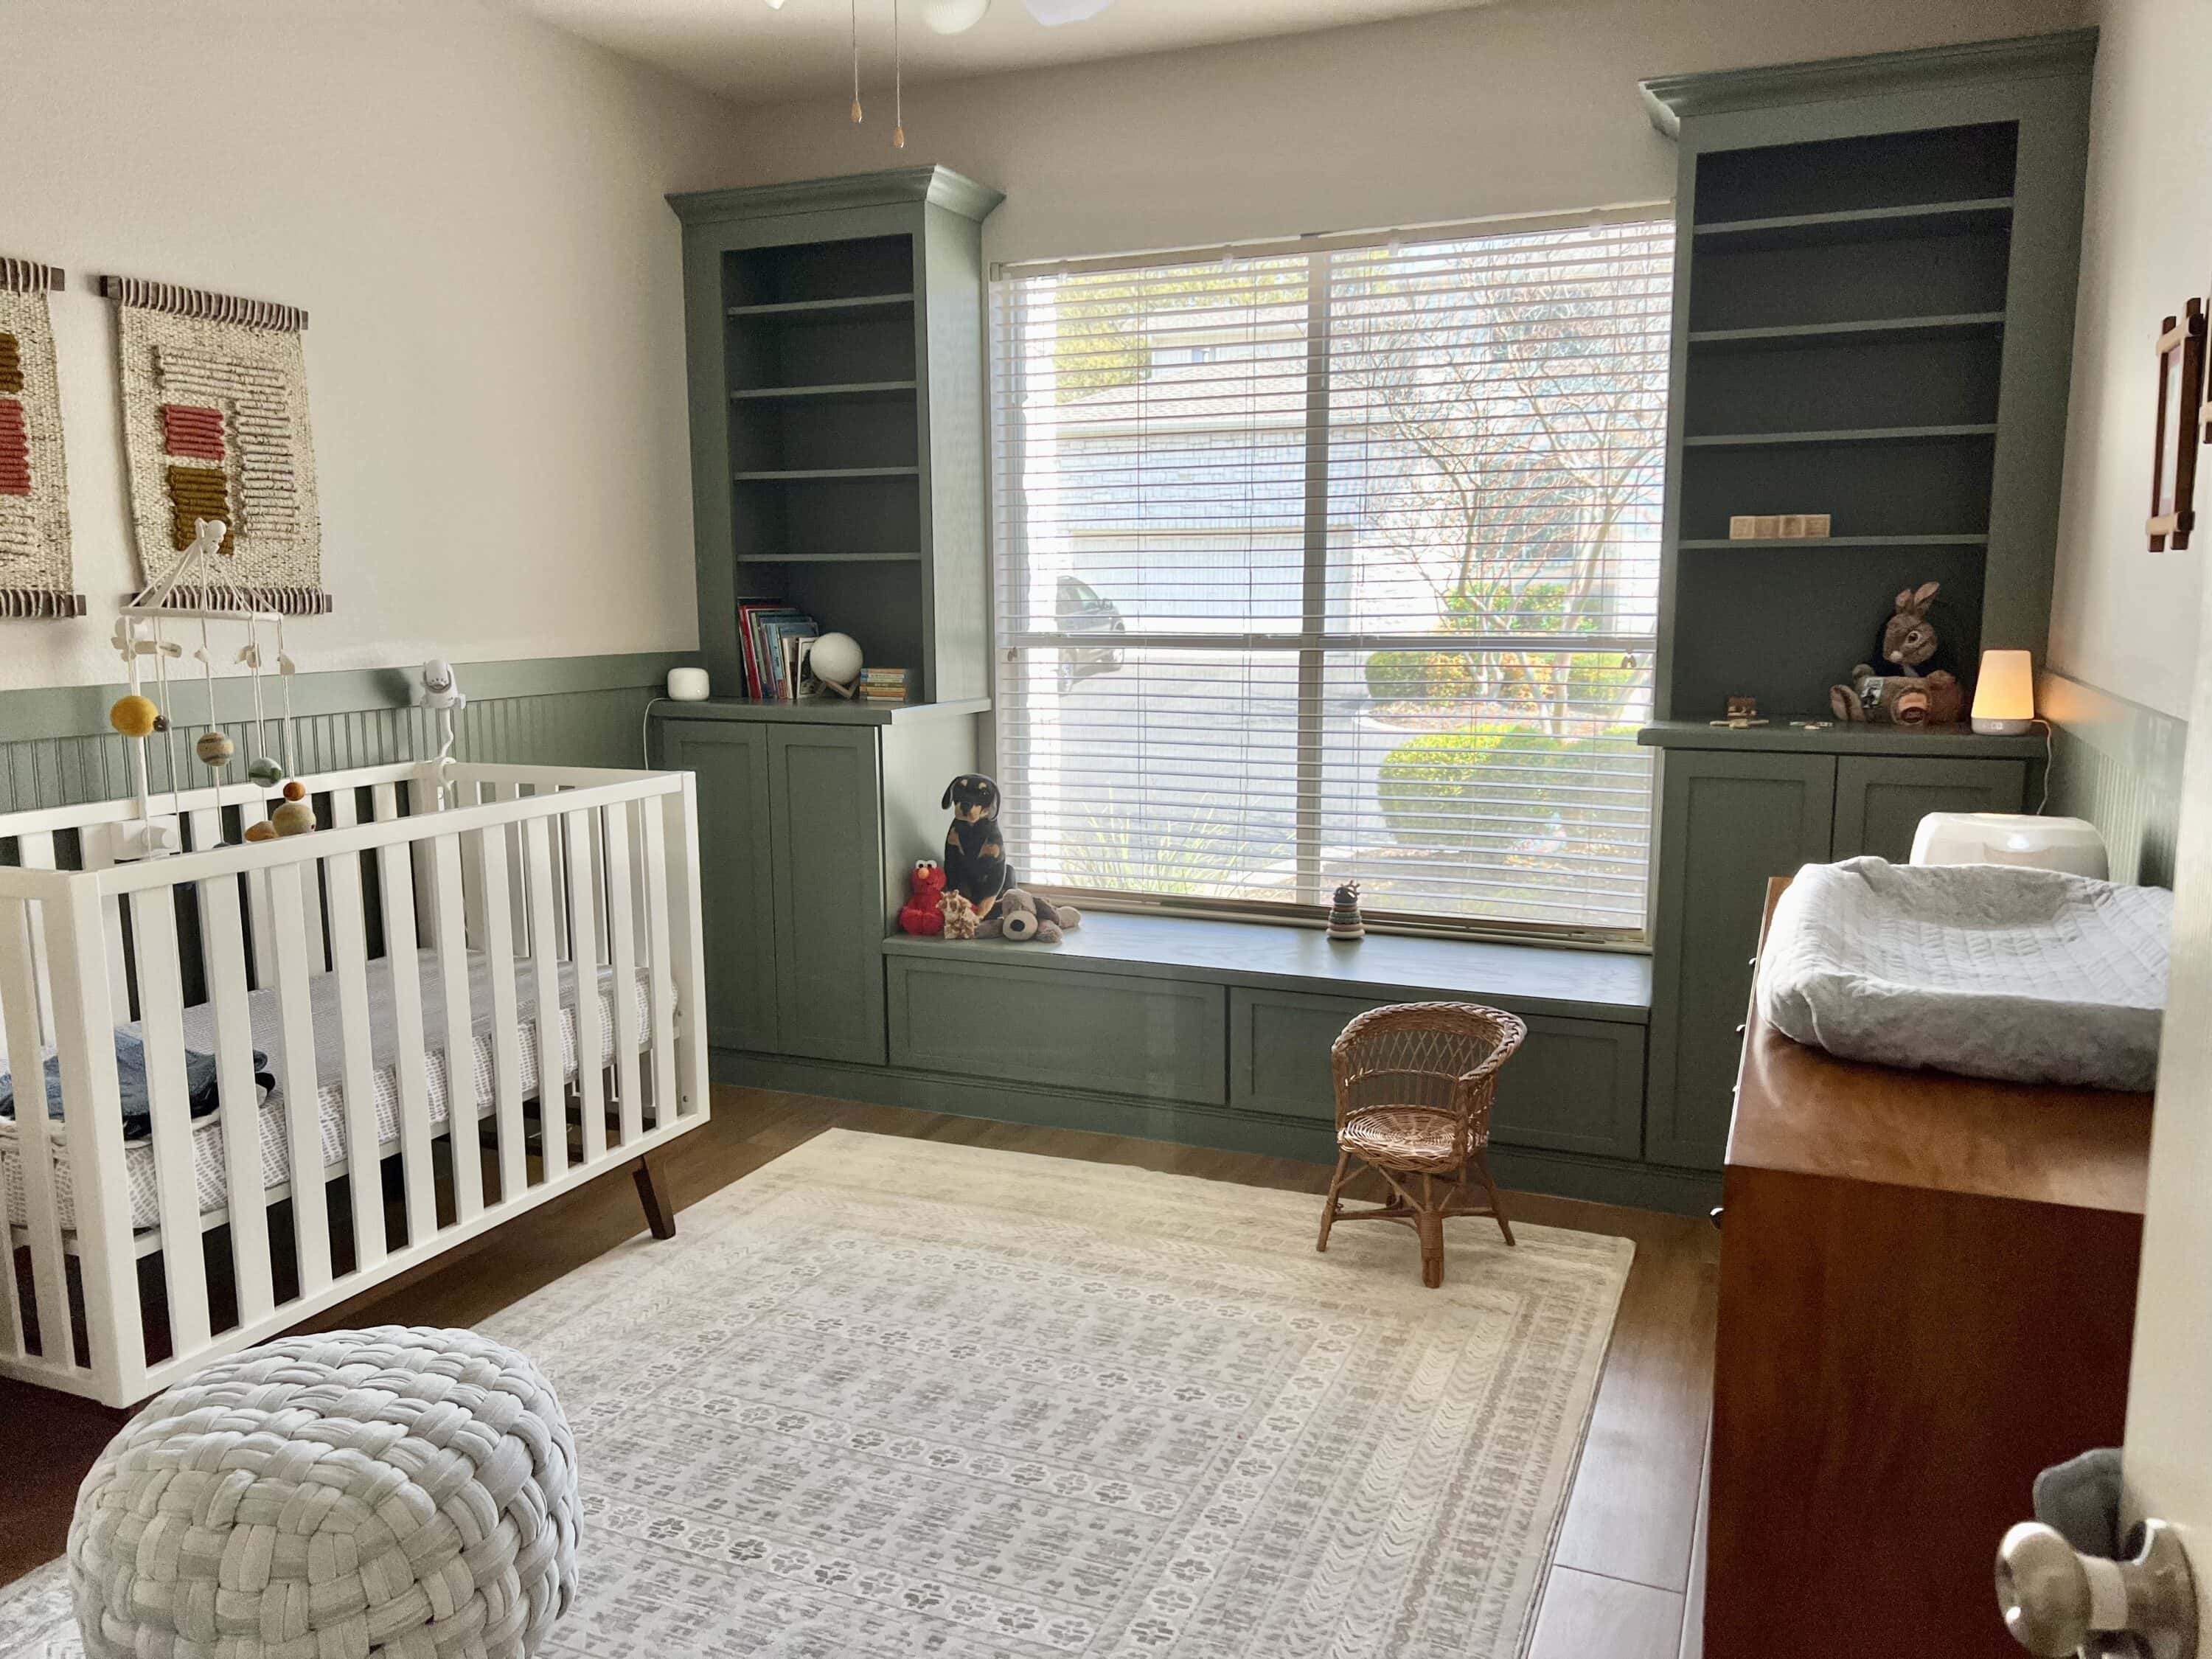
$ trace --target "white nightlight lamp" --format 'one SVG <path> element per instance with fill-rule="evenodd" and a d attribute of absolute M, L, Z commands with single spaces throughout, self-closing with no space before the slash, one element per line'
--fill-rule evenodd
<path fill-rule="evenodd" d="M 2035 719 L 2032 656 L 2023 649 L 1992 649 L 1984 651 L 1972 709 L 1972 729 L 1978 733 L 1990 735 L 2021 735 L 2029 731 Z"/>

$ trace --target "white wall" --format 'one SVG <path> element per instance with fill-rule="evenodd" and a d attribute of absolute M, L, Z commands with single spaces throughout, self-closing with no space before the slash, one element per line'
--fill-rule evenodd
<path fill-rule="evenodd" d="M 869 121 L 854 129 L 838 95 L 751 111 L 740 120 L 737 183 L 791 179 L 921 161 L 943 162 L 1010 193 L 986 227 L 986 251 L 994 260 L 1064 257 L 1665 198 L 1673 195 L 1674 149 L 1649 127 L 1635 83 L 1652 75 L 1882 51 L 2069 27 L 2081 21 L 2077 0 L 1502 0 L 1491 7 L 1323 33 L 911 88 L 906 100 L 907 151 L 890 149 L 890 93 L 882 64 L 868 64 Z"/>
<path fill-rule="evenodd" d="M 2212 107 L 2204 100 L 2204 68 L 2212 63 L 2212 6 L 2204 0 L 2106 0 L 2094 86 L 2087 200 L 2051 647 L 2051 666 L 2101 689 L 2178 717 L 2188 715 L 2200 633 L 2204 562 L 2212 556 L 2212 535 L 2201 529 L 2188 552 L 2149 554 L 2142 528 L 2148 514 L 2156 381 L 2152 351 L 2160 319 L 2212 288 Z M 2212 523 L 2212 469 L 2199 471 L 2199 525 Z"/>
<path fill-rule="evenodd" d="M 136 582 L 121 460 L 112 315 L 91 279 L 112 271 L 281 300 L 312 313 L 306 348 L 324 514 L 325 577 L 338 608 L 293 635 L 304 669 L 363 667 L 443 655 L 457 660 L 686 648 L 696 646 L 678 225 L 662 194 L 734 179 L 728 106 L 541 25 L 475 0 L 5 0 L 1 5 L 0 251 L 66 266 L 70 287 L 54 299 L 79 584 L 94 615 L 71 623 L 0 622 L 0 688 L 107 682 L 118 677 L 103 610 Z"/>

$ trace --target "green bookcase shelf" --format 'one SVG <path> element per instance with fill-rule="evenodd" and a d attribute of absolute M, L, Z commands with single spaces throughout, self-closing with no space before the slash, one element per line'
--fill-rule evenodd
<path fill-rule="evenodd" d="M 737 606 L 748 599 L 786 604 L 859 641 L 866 662 L 908 669 L 918 700 L 980 697 L 988 681 L 988 641 L 975 619 L 985 584 L 984 334 L 981 222 L 1000 195 L 939 167 L 927 167 L 671 198 L 684 228 L 701 651 L 718 696 L 744 695 Z"/>
<path fill-rule="evenodd" d="M 1759 433 L 1744 433 L 1686 436 L 1682 441 L 1687 447 L 1743 448 L 1790 445 L 1832 445 L 1953 441 L 1993 436 L 1997 429 L 1994 422 Z"/>
<path fill-rule="evenodd" d="M 1684 550 L 1772 549 L 1815 550 L 1842 548 L 1869 548 L 1986 547 L 1989 538 L 1985 535 L 1940 534 L 1936 535 L 1893 535 L 1807 538 L 1688 538 L 1678 543 Z"/>
<path fill-rule="evenodd" d="M 2005 313 L 2001 310 L 1941 315 L 1900 317 L 1819 324 L 1692 331 L 1686 336 L 1692 347 L 1729 348 L 1887 343 L 1950 334 L 1972 334 L 2002 329 Z"/>

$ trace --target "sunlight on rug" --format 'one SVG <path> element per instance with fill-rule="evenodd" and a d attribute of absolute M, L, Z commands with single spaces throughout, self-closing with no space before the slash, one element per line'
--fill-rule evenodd
<path fill-rule="evenodd" d="M 556 1383 L 574 1428 L 584 1490 L 584 1595 L 544 1651 L 582 1659 L 708 1654 L 844 1659 L 1050 1659 L 1054 1656 L 1152 1656 L 1153 1659 L 1513 1659 L 1524 1650 L 1633 1249 L 1626 1240 L 1523 1225 L 1511 1250 L 1485 1222 L 1455 1223 L 1442 1291 L 1419 1286 L 1415 1241 L 1401 1229 L 1339 1228 L 1325 1256 L 1313 1251 L 1318 1198 L 1044 1157 L 831 1131 L 684 1212 L 673 1244 L 637 1238 L 486 1322 L 484 1333 L 532 1353 Z M 76 1659 L 59 1563 L 0 1591 L 0 1659 Z"/>

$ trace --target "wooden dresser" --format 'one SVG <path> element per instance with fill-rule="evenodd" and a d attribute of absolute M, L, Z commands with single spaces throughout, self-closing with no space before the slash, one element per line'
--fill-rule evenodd
<path fill-rule="evenodd" d="M 2150 1096 L 2006 1085 L 1851 1063 L 1799 1045 L 1764 1024 L 1752 1009 L 1725 1170 L 1704 1623 L 1705 1659 L 1815 1659 L 1917 1655 L 2017 1659 L 1995 1610 L 1990 1567 L 2002 1531 L 2029 1515 L 2031 1480 L 2045 1465 L 2122 1437 L 2150 1121 Z M 1785 883 L 1768 890 L 1767 920 Z"/>

